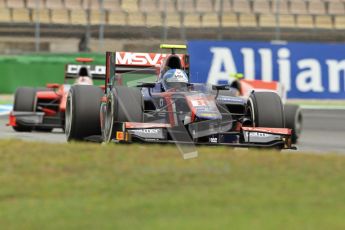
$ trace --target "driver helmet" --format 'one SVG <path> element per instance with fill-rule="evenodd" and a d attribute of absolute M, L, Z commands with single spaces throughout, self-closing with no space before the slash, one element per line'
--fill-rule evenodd
<path fill-rule="evenodd" d="M 162 80 L 162 84 L 165 91 L 168 91 L 172 89 L 179 91 L 187 91 L 189 82 L 187 74 L 182 70 L 180 69 L 170 69 L 163 75 Z"/>
<path fill-rule="evenodd" d="M 93 85 L 93 83 L 89 69 L 86 67 L 81 67 L 79 70 L 78 74 L 78 78 L 75 80 L 75 84 L 82 85 Z"/>

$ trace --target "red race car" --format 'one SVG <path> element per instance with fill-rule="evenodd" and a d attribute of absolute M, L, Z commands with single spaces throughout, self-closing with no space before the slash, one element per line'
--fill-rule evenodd
<path fill-rule="evenodd" d="M 271 81 L 269 82 L 261 80 L 256 80 L 244 79 L 242 74 L 236 74 L 231 77 L 232 81 L 230 85 L 231 87 L 230 92 L 221 92 L 224 94 L 231 94 L 239 96 L 248 97 L 254 91 L 258 92 L 263 91 L 270 91 L 275 92 L 281 97 L 284 104 L 285 123 L 285 127 L 292 130 L 292 142 L 296 144 L 301 134 L 302 130 L 303 119 L 300 107 L 298 105 L 285 103 L 286 101 L 286 91 L 283 85 L 276 81 Z"/>
<path fill-rule="evenodd" d="M 14 100 L 13 111 L 10 112 L 8 125 L 13 127 L 14 130 L 20 132 L 29 132 L 33 130 L 50 132 L 54 128 L 60 128 L 64 129 L 65 123 L 65 112 L 67 95 L 72 85 L 93 85 L 93 80 L 105 80 L 105 66 L 99 65 L 93 65 L 87 64 L 94 60 L 90 58 L 76 58 L 76 61 L 83 64 L 66 64 L 65 69 L 64 84 L 47 84 L 45 88 L 21 87 L 16 90 Z"/>

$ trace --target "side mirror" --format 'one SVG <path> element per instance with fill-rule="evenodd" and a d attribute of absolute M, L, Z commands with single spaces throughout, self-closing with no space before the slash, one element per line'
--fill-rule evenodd
<path fill-rule="evenodd" d="M 219 91 L 220 90 L 230 90 L 230 85 L 212 85 L 212 89 L 215 90 Z"/>
<path fill-rule="evenodd" d="M 154 88 L 156 85 L 156 83 L 143 83 L 145 82 L 142 83 L 138 85 L 137 86 L 137 87 L 148 88 Z"/>
<path fill-rule="evenodd" d="M 215 98 L 217 99 L 219 94 L 219 91 L 222 90 L 230 90 L 230 85 L 212 85 L 212 89 L 217 91 L 216 94 Z"/>

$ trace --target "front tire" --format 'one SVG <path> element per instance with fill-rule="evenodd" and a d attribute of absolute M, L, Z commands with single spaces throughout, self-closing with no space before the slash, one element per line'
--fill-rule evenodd
<path fill-rule="evenodd" d="M 250 109 L 251 116 L 253 127 L 258 127 L 279 128 L 285 128 L 285 121 L 283 104 L 279 95 L 274 92 L 253 92 L 250 96 L 248 101 Z"/>
<path fill-rule="evenodd" d="M 292 130 L 292 139 L 291 139 L 293 144 L 296 144 L 300 136 L 302 131 L 303 119 L 301 111 L 299 106 L 297 105 L 287 104 L 285 105 L 284 106 L 285 116 L 285 120 L 286 128 L 288 128 Z"/>
<path fill-rule="evenodd" d="M 124 86 L 115 86 L 109 94 L 108 94 L 106 107 L 103 138 L 105 142 L 109 142 L 115 134 L 113 128 L 115 122 L 143 122 L 143 98 L 140 89 L 136 88 L 132 88 Z"/>
<path fill-rule="evenodd" d="M 36 96 L 36 92 L 35 88 L 27 87 L 21 87 L 16 90 L 14 100 L 13 111 L 16 112 L 16 111 L 21 112 L 31 112 L 35 111 Z M 26 126 L 17 124 L 17 126 L 13 126 L 13 129 L 18 132 L 31 132 L 34 128 L 30 126 Z"/>
<path fill-rule="evenodd" d="M 73 141 L 71 140 L 81 141 L 90 136 L 97 135 L 101 135 L 100 116 L 100 109 L 101 99 L 103 95 L 103 91 L 99 87 L 90 85 L 73 85 L 70 90 L 67 99 L 65 115 L 65 130 L 67 141 Z"/>

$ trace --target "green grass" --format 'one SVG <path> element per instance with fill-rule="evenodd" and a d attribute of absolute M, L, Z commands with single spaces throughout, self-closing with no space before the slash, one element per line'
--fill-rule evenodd
<path fill-rule="evenodd" d="M 199 148 L 199 158 L 184 161 L 174 146 L 125 145 L 65 144 L 45 144 L 6 140 L 0 142 L 0 225 L 2 229 L 232 229 L 345 229 L 345 157 L 333 155 L 317 155 L 294 153 L 289 154 L 270 151 L 244 151 L 225 148 Z"/>

